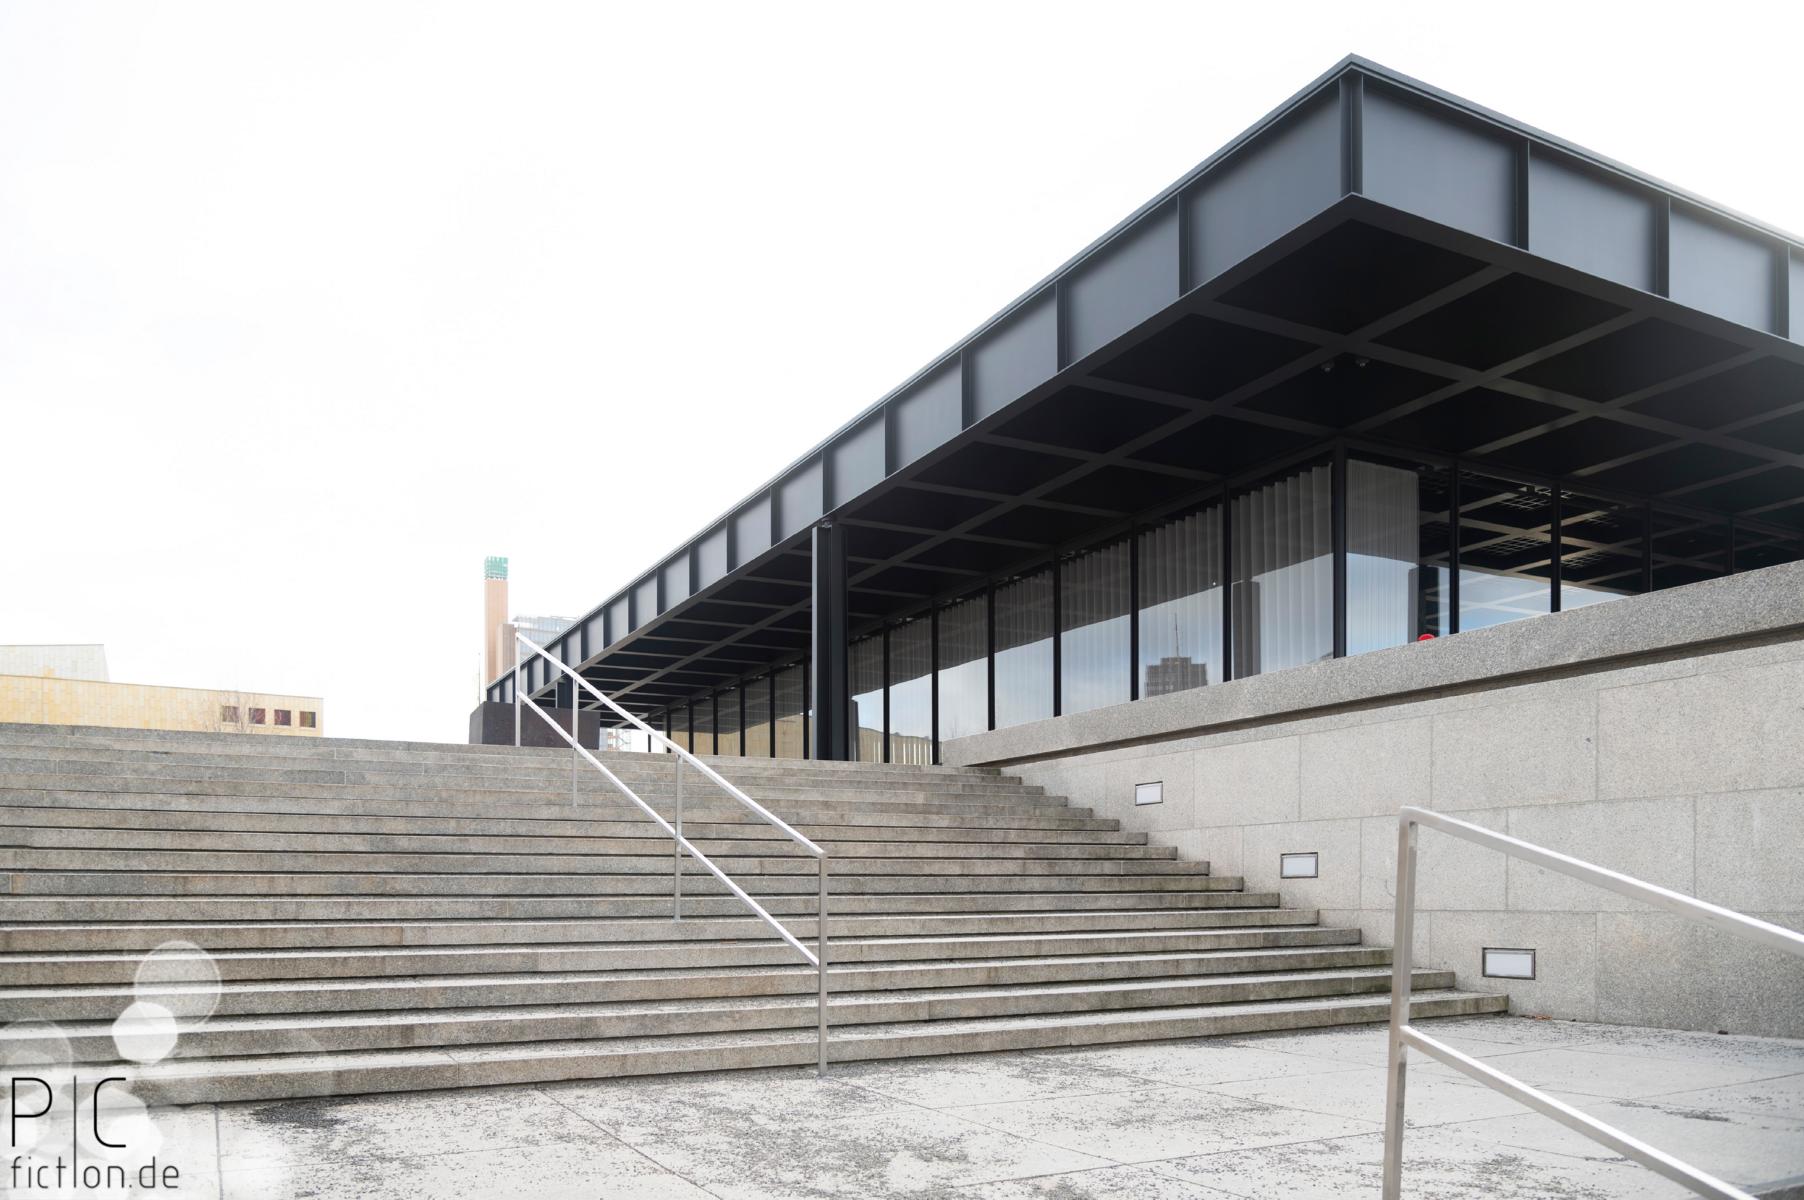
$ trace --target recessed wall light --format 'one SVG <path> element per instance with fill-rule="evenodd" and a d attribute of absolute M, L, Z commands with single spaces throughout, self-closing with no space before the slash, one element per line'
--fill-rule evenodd
<path fill-rule="evenodd" d="M 1497 948 L 1485 947 L 1482 951 L 1482 976 L 1493 978 L 1532 980 L 1536 978 L 1536 950 L 1528 948 Z"/>
<path fill-rule="evenodd" d="M 1162 780 L 1135 784 L 1134 802 L 1136 806 L 1157 804 L 1161 804 L 1163 799 L 1162 788 Z"/>
<path fill-rule="evenodd" d="M 1284 853 L 1280 855 L 1280 878 L 1316 878 L 1319 874 L 1319 852 L 1300 852 L 1298 853 Z"/>

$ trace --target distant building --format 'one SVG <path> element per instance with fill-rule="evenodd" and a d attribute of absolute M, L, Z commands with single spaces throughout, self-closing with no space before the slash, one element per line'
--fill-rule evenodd
<path fill-rule="evenodd" d="M 1168 694 L 1205 686 L 1209 683 L 1208 663 L 1194 660 L 1186 656 L 1178 655 L 1163 657 L 1157 663 L 1146 666 L 1144 695 L 1148 697 Z"/>
<path fill-rule="evenodd" d="M 543 646 L 565 633 L 575 623 L 573 618 L 554 616 L 516 616 L 510 621 L 508 617 L 508 558 L 501 556 L 487 556 L 484 569 L 484 676 L 482 686 L 512 670 L 515 663 L 516 632 Z"/>
<path fill-rule="evenodd" d="M 243 733 L 317 737 L 323 733 L 323 703 L 320 698 L 233 690 L 203 689 L 109 682 L 103 649 L 101 645 L 0 646 L 0 723 L 70 725 L 137 729 Z"/>

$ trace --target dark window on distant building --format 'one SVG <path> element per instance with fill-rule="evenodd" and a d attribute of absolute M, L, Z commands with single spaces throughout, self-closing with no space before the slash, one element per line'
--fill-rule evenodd
<path fill-rule="evenodd" d="M 303 710 L 299 714 L 299 726 L 303 728 L 317 728 L 317 715 L 315 711 Z"/>
<path fill-rule="evenodd" d="M 253 707 L 249 709 L 249 723 L 253 725 L 264 725 L 266 722 L 266 709 L 258 707 Z"/>
<path fill-rule="evenodd" d="M 234 724 L 238 723 L 240 719 L 239 707 L 235 705 L 220 705 L 220 723 Z"/>
<path fill-rule="evenodd" d="M 281 709 L 274 710 L 274 724 L 277 726 L 292 726 L 292 715 L 291 710 Z"/>

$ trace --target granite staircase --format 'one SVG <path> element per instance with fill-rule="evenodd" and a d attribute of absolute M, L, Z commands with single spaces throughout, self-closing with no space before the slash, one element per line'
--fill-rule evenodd
<path fill-rule="evenodd" d="M 815 1053 L 815 971 L 694 863 L 684 874 L 685 920 L 671 921 L 671 843 L 588 766 L 573 778 L 568 751 L 383 742 L 0 726 L 0 1055 L 29 1054 L 134 1077 L 140 1098 L 165 1103 L 308 1096 L 810 1063 Z M 1172 1038 L 1384 1020 L 1388 1010 L 1389 952 L 1281 902 L 1013 778 L 975 770 L 713 758 L 715 768 L 830 852 L 831 1057 L 836 1061 Z M 805 943 L 816 937 L 815 861 L 689 771 L 684 816 L 688 835 Z M 1449 971 L 1417 971 L 1416 1017 L 1500 1011 L 1503 997 L 1454 991 Z M 673 806 L 673 757 L 617 753 L 603 759 L 661 813 Z"/>

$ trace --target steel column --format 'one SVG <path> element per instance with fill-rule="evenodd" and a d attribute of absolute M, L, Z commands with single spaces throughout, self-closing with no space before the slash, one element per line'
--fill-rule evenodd
<path fill-rule="evenodd" d="M 851 756 L 848 723 L 850 714 L 846 534 L 844 528 L 828 521 L 815 525 L 812 536 L 813 578 L 812 611 L 812 655 L 814 687 L 813 758 L 846 762 Z"/>
<path fill-rule="evenodd" d="M 1386 1115 L 1382 1192 L 1383 1200 L 1398 1200 L 1401 1193 L 1402 1148 L 1407 1074 L 1407 1048 L 1402 1037 L 1409 1018 L 1413 957 L 1413 932 L 1417 826 L 1406 820 L 1399 825 L 1398 857 L 1394 899 L 1395 913 L 1392 960 L 1392 999 L 1388 1039 Z"/>

